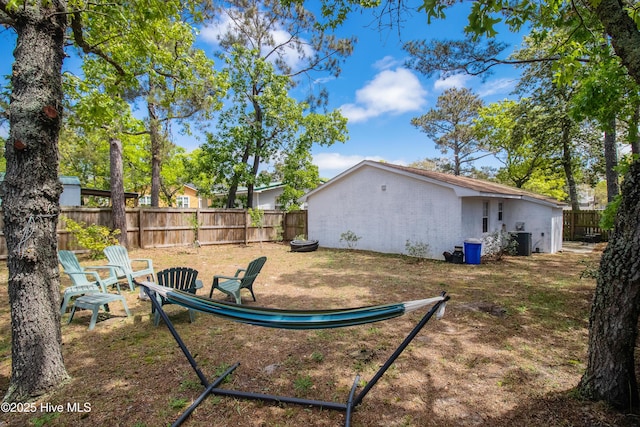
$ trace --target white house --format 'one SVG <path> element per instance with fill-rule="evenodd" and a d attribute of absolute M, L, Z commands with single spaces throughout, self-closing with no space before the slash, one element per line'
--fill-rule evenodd
<path fill-rule="evenodd" d="M 452 252 L 455 246 L 463 246 L 466 239 L 481 239 L 488 234 L 499 230 L 520 231 L 531 246 L 533 252 L 554 253 L 562 249 L 563 203 L 551 198 L 496 183 L 464 177 L 367 160 L 360 163 L 305 195 L 308 206 L 308 239 L 318 239 L 321 246 L 333 248 L 346 247 L 341 235 L 350 231 L 360 238 L 355 248 L 386 253 L 406 253 L 407 240 L 412 245 L 428 245 L 430 258 L 441 259 L 444 251 Z"/>
<path fill-rule="evenodd" d="M 263 210 L 271 210 L 282 209 L 281 205 L 277 201 L 278 197 L 280 197 L 284 191 L 285 184 L 281 182 L 273 182 L 265 185 L 254 187 L 253 194 L 253 204 L 255 208 Z M 246 187 L 238 187 L 236 194 L 236 197 L 245 196 L 245 201 L 248 192 Z M 226 200 L 228 193 L 226 192 L 219 192 L 214 194 L 214 197 L 218 198 L 222 198 Z M 243 209 L 242 202 L 238 199 L 236 199 L 236 206 Z"/>

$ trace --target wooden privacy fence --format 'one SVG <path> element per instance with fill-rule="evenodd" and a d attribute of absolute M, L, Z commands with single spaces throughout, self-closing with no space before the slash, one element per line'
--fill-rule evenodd
<path fill-rule="evenodd" d="M 568 241 L 608 241 L 610 231 L 601 229 L 599 225 L 602 214 L 602 211 L 594 210 L 577 211 L 565 210 L 563 213 L 563 240 Z"/>
<path fill-rule="evenodd" d="M 265 211 L 261 226 L 253 225 L 248 212 L 242 209 L 200 209 L 178 208 L 137 208 L 126 210 L 127 232 L 129 248 L 149 248 L 187 246 L 197 243 L 203 245 L 262 242 L 270 241 L 293 240 L 296 236 L 307 235 L 307 211 L 286 212 L 273 210 Z M 80 223 L 101 225 L 112 228 L 111 208 L 61 207 L 61 215 Z M 65 229 L 64 221 L 59 220 L 57 231 L 59 249 L 82 250 L 75 241 L 72 234 Z M 7 255 L 6 241 L 3 232 L 3 222 L 0 214 L 0 259 L 6 259 Z"/>

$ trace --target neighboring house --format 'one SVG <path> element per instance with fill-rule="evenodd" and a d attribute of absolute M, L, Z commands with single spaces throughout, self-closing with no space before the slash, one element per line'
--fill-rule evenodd
<path fill-rule="evenodd" d="M 277 201 L 278 197 L 283 193 L 285 184 L 281 182 L 274 182 L 267 185 L 255 187 L 253 191 L 253 207 L 262 210 L 275 210 L 282 209 L 282 207 Z M 243 208 L 243 206 L 240 197 L 245 196 L 242 198 L 246 199 L 247 193 L 247 187 L 238 187 L 236 194 L 236 207 Z M 219 192 L 214 194 L 214 197 L 226 201 L 228 192 Z"/>
<path fill-rule="evenodd" d="M 79 178 L 74 176 L 60 176 L 59 179 L 63 186 L 63 190 L 60 196 L 59 201 L 61 206 L 81 206 L 82 202 L 81 191 L 81 184 Z"/>
<path fill-rule="evenodd" d="M 59 200 L 60 206 L 81 206 L 82 199 L 81 196 L 81 184 L 79 178 L 74 176 L 59 176 L 59 181 L 63 186 L 63 190 L 60 196 Z M 5 173 L 0 173 L 0 183 L 4 180 Z"/>
<path fill-rule="evenodd" d="M 204 208 L 208 207 L 207 200 L 199 197 L 197 188 L 192 184 L 184 184 L 182 189 L 175 194 L 175 207 L 196 208 Z M 139 198 L 139 206 L 151 206 L 151 195 L 144 195 Z M 167 207 L 167 205 L 161 198 L 160 203 L 160 207 Z"/>
<path fill-rule="evenodd" d="M 436 172 L 371 161 L 363 161 L 305 195 L 308 206 L 308 239 L 318 239 L 321 246 L 335 248 L 346 247 L 345 242 L 341 242 L 341 235 L 350 231 L 360 238 L 354 246 L 359 249 L 388 253 L 407 253 L 406 245 L 428 245 L 429 257 L 442 260 L 444 251 L 452 252 L 455 246 L 463 246 L 465 240 L 482 238 L 489 233 L 501 230 L 531 233 L 528 239 L 534 251 L 554 253 L 562 249 L 563 203 L 554 199 L 496 183 Z"/>

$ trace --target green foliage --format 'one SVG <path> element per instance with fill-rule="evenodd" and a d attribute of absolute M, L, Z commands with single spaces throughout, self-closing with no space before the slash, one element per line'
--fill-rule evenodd
<path fill-rule="evenodd" d="M 72 234 L 79 245 L 89 250 L 91 259 L 99 259 L 104 257 L 103 251 L 106 247 L 119 244 L 117 236 L 120 234 L 120 230 L 111 230 L 107 227 L 95 224 L 88 226 L 82 222 L 76 222 L 62 215 L 60 219 L 64 221 L 66 230 Z"/>
<path fill-rule="evenodd" d="M 411 124 L 423 132 L 433 141 L 443 154 L 453 151 L 453 169 L 456 176 L 462 172 L 462 165 L 470 164 L 481 156 L 479 152 L 481 148 L 473 130 L 473 120 L 478 116 L 478 112 L 483 104 L 482 100 L 469 89 L 463 89 L 451 88 L 438 97 L 436 106 L 423 115 L 411 119 Z"/>
<path fill-rule="evenodd" d="M 420 258 L 428 258 L 431 254 L 430 248 L 428 244 L 419 241 L 417 242 L 412 242 L 408 239 L 405 244 L 405 250 L 407 255 L 411 257 Z"/>
<path fill-rule="evenodd" d="M 273 227 L 273 229 L 275 234 L 274 241 L 278 242 L 282 242 L 284 239 L 284 230 L 282 226 L 281 225 L 277 225 Z"/>
<path fill-rule="evenodd" d="M 188 401 L 184 398 L 172 398 L 170 402 L 169 403 L 169 407 L 170 405 L 171 409 L 178 410 L 182 409 L 187 406 Z"/>
<path fill-rule="evenodd" d="M 294 386 L 295 390 L 302 394 L 303 394 L 309 391 L 313 386 L 314 385 L 312 379 L 309 375 L 306 375 L 302 376 L 298 376 L 294 381 Z"/>
<path fill-rule="evenodd" d="M 599 225 L 603 230 L 613 230 L 615 223 L 615 219 L 622 200 L 622 195 L 618 194 L 611 203 L 608 203 L 602 214 Z M 631 155 L 625 156 L 619 164 L 616 171 L 621 175 L 625 175 L 629 170 L 630 166 L 632 163 L 640 160 L 639 155 Z"/>
<path fill-rule="evenodd" d="M 607 204 L 606 208 L 603 211 L 599 223 L 599 227 L 604 230 L 611 230 L 614 228 L 616 215 L 617 215 L 620 204 L 621 204 L 622 198 L 621 193 L 615 196 L 613 201 Z"/>
<path fill-rule="evenodd" d="M 194 240 L 193 242 L 194 246 L 199 246 L 198 238 L 199 230 L 199 229 L 201 225 L 198 221 L 198 217 L 197 213 L 193 213 L 193 215 L 189 218 L 189 222 L 193 231 L 194 231 Z"/>
<path fill-rule="evenodd" d="M 348 249 L 353 249 L 357 246 L 357 242 L 361 239 L 361 237 L 356 235 L 356 233 L 350 230 L 348 230 L 340 235 L 340 243 L 344 242 L 346 245 Z"/>
<path fill-rule="evenodd" d="M 317 168 L 313 167 L 310 154 L 312 144 L 328 145 L 346 140 L 346 119 L 336 110 L 323 114 L 314 113 L 316 103 L 299 102 L 288 94 L 297 84 L 292 76 L 301 75 L 306 71 L 322 69 L 335 75 L 339 74 L 340 57 L 350 54 L 352 41 L 327 36 L 314 15 L 305 10 L 302 2 L 296 2 L 296 7 L 290 2 L 255 3 L 249 2 L 227 11 L 235 27 L 220 38 L 221 57 L 226 63 L 225 71 L 229 82 L 228 102 L 218 118 L 215 134 L 209 134 L 200 151 L 208 160 L 201 163 L 204 174 L 210 176 L 210 185 L 229 189 L 229 199 L 233 198 L 236 189 L 241 186 L 259 185 L 263 183 L 258 173 L 260 166 L 266 163 L 285 165 L 284 179 L 285 191 L 279 201 L 284 209 L 298 209 L 298 199 L 305 191 L 318 185 Z M 272 30 L 290 29 L 292 34 L 306 33 L 313 38 L 313 55 L 310 55 L 306 40 L 294 36 L 274 48 Z M 296 69 L 283 59 L 285 49 L 288 54 L 295 51 L 297 56 Z M 325 95 L 321 94 L 310 98 L 322 101 Z M 232 206 L 236 200 L 228 200 L 227 205 Z"/>
<path fill-rule="evenodd" d="M 45 413 L 39 416 L 32 419 L 32 423 L 34 427 L 41 427 L 53 424 L 54 421 L 61 416 L 61 412 L 48 412 L 50 413 Z"/>
<path fill-rule="evenodd" d="M 257 209 L 249 208 L 248 211 L 247 211 L 251 219 L 251 226 L 261 228 L 263 228 L 264 224 L 264 210 L 256 208 Z"/>

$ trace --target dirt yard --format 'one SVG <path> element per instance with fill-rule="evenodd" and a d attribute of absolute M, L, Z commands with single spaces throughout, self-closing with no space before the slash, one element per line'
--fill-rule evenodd
<path fill-rule="evenodd" d="M 474 265 L 453 264 L 351 250 L 320 250 L 308 253 L 292 253 L 286 244 L 263 243 L 246 246 L 213 246 L 198 248 L 132 250 L 131 258 L 152 258 L 156 270 L 173 266 L 191 266 L 199 271 L 207 296 L 214 273 L 228 275 L 260 255 L 269 258 L 254 287 L 258 301 L 253 302 L 248 291 L 243 296 L 244 305 L 286 308 L 343 308 L 433 297 L 445 290 L 451 297 L 443 320 L 431 320 L 355 410 L 352 426 L 637 426 L 640 419 L 613 411 L 602 404 L 582 401 L 574 390 L 585 368 L 589 309 L 595 285 L 594 279 L 580 277 L 582 272 L 596 266 L 601 252 L 542 254 Z M 112 304 L 112 314 L 102 316 L 93 331 L 88 331 L 89 311 L 79 311 L 71 324 L 62 319 L 65 364 L 72 379 L 61 388 L 35 402 L 32 413 L 0 413 L 0 426 L 158 426 L 172 424 L 204 389 L 164 324 L 154 328 L 150 313 L 150 303 L 123 289 L 133 316 L 128 319 L 119 304 Z M 239 324 L 201 313 L 193 324 L 183 307 L 167 306 L 171 318 L 207 378 L 212 379 L 236 362 L 241 364 L 221 387 L 345 403 L 356 374 L 361 376 L 360 390 L 419 320 L 424 311 L 381 322 L 348 328 L 305 331 L 279 330 Z M 188 426 L 343 426 L 345 413 L 290 404 L 276 404 L 210 395 L 183 425 Z M 0 392 L 6 392 L 11 370 L 10 325 L 5 265 L 0 272 Z M 83 264 L 101 264 L 82 259 Z M 217 291 L 213 298 L 224 299 Z"/>

